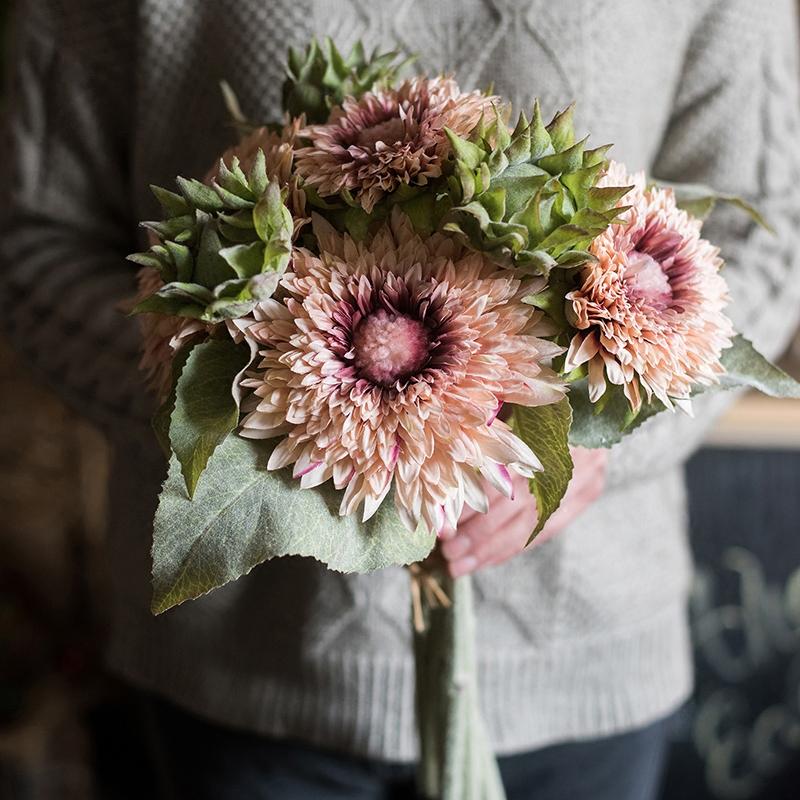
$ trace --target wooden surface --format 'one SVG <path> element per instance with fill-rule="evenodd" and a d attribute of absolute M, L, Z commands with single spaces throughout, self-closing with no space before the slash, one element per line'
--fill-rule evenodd
<path fill-rule="evenodd" d="M 800 400 L 778 400 L 754 393 L 749 393 L 741 398 L 720 420 L 712 431 L 707 443 L 713 446 L 790 449 L 800 449 Z M 783 368 L 800 381 L 800 333 L 780 364 Z"/>
<path fill-rule="evenodd" d="M 790 449 L 800 449 L 800 400 L 778 400 L 755 394 L 748 394 L 739 400 L 720 420 L 710 434 L 706 444 L 715 446 Z"/>

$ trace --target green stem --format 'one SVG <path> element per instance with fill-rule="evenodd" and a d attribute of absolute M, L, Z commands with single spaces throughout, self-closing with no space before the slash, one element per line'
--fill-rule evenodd
<path fill-rule="evenodd" d="M 416 699 L 421 752 L 418 777 L 420 792 L 430 800 L 506 800 L 495 757 L 489 745 L 480 711 L 476 670 L 475 617 L 471 577 L 453 578 L 439 577 L 442 587 L 453 603 L 448 607 L 431 607 L 423 600 L 425 631 L 415 634 L 417 693 Z"/>

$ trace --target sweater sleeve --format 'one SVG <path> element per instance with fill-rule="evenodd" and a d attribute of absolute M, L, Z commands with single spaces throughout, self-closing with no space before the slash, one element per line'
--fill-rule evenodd
<path fill-rule="evenodd" d="M 57 0 L 27 0 L 17 3 L 8 70 L 3 137 L 6 146 L 0 169 L 5 200 L 0 209 L 0 280 L 6 333 L 25 361 L 68 402 L 97 423 L 113 428 L 121 421 L 147 417 L 148 404 L 136 366 L 138 359 L 138 325 L 118 310 L 119 303 L 134 292 L 135 270 L 123 257 L 136 247 L 128 169 L 132 115 L 135 21 L 133 3 L 98 0 L 64 3 Z"/>
<path fill-rule="evenodd" d="M 758 207 L 776 230 L 775 236 L 759 227 L 737 209 L 719 206 L 704 228 L 704 236 L 720 247 L 732 300 L 728 311 L 738 330 L 751 339 L 767 357 L 777 357 L 785 347 L 800 318 L 800 104 L 798 97 L 798 29 L 793 0 L 756 3 L 745 0 L 712 0 L 700 20 L 691 39 L 667 130 L 652 173 L 663 180 L 706 184 L 721 192 L 742 196 Z M 608 488 L 676 466 L 689 456 L 736 394 L 718 392 L 695 401 L 695 418 L 663 412 L 611 450 Z"/>

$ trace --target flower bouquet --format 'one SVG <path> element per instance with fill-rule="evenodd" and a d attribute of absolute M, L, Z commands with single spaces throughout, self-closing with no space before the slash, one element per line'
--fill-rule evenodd
<path fill-rule="evenodd" d="M 735 333 L 724 311 L 728 298 L 718 249 L 701 237 L 702 218 L 718 198 L 703 187 L 662 187 L 608 159 L 609 146 L 593 147 L 575 136 L 571 107 L 545 123 L 538 104 L 512 121 L 508 104 L 491 93 L 461 91 L 451 76 L 398 78 L 403 64 L 394 53 L 366 55 L 360 45 L 344 56 L 328 41 L 288 55 L 283 121 L 257 125 L 244 118 L 229 87 L 224 90 L 242 138 L 202 180 L 178 178 L 176 192 L 152 187 L 165 213 L 160 221 L 144 223 L 154 244 L 130 259 L 141 266 L 137 304 L 144 335 L 143 369 L 161 404 L 153 424 L 170 462 L 154 523 L 153 609 L 157 614 L 240 577 L 265 560 L 286 555 L 312 556 L 336 571 L 365 572 L 395 565 L 409 565 L 415 631 L 421 791 L 430 798 L 501 798 L 503 789 L 478 711 L 470 579 L 450 579 L 435 559 L 437 533 L 457 525 L 464 506 L 486 513 L 488 485 L 510 496 L 513 472 L 527 479 L 537 507 L 531 541 L 558 507 L 572 476 L 570 445 L 609 447 L 658 411 L 691 411 L 692 397 L 713 388 L 749 385 L 776 396 L 800 396 L 800 387 Z"/>

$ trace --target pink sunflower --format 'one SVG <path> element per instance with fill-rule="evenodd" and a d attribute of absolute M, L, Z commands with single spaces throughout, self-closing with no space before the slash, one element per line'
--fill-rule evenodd
<path fill-rule="evenodd" d="M 461 91 L 455 81 L 446 77 L 429 78 L 420 77 L 405 82 L 397 88 L 367 93 L 359 100 L 348 98 L 341 107 L 334 110 L 328 123 L 307 128 L 300 134 L 311 140 L 311 145 L 296 152 L 296 172 L 324 198 L 348 189 L 368 213 L 383 196 L 404 184 L 423 185 L 442 174 L 442 164 L 450 150 L 445 127 L 462 136 L 469 134 L 484 115 L 490 116 L 501 99 L 475 91 L 467 93 Z"/>
<path fill-rule="evenodd" d="M 253 393 L 245 400 L 241 435 L 257 439 L 280 438 L 267 464 L 273 470 L 292 464 L 302 487 L 313 487 L 331 479 L 337 489 L 344 490 L 339 513 L 351 514 L 363 504 L 364 520 L 373 515 L 393 486 L 395 505 L 407 527 L 413 531 L 422 520 L 430 529 L 439 531 L 447 520 L 455 526 L 465 502 L 477 510 L 487 510 L 480 474 L 508 496 L 512 490 L 510 470 L 528 476 L 542 467 L 534 454 L 497 415 L 503 402 L 532 406 L 554 403 L 563 397 L 566 388 L 545 363 L 562 349 L 538 337 L 545 333 L 539 313 L 522 302 L 523 297 L 542 288 L 536 280 L 523 282 L 442 234 L 423 241 L 398 210 L 368 244 L 354 242 L 317 217 L 313 222 L 321 254 L 296 249 L 292 269 L 282 279 L 282 295 L 258 304 L 252 319 L 238 320 L 230 327 L 259 344 L 261 361 L 242 384 Z"/>
<path fill-rule="evenodd" d="M 647 188 L 643 174 L 628 175 L 623 165 L 613 163 L 603 181 L 605 185 L 634 185 L 621 203 L 632 206 L 621 224 L 613 225 L 595 239 L 590 249 L 598 261 L 583 267 L 579 288 L 567 295 L 573 324 L 578 330 L 570 344 L 566 359 L 567 371 L 588 362 L 589 392 L 594 403 L 606 392 L 607 382 L 621 386 L 633 410 L 638 410 L 642 401 L 641 391 L 672 409 L 674 402 L 688 410 L 692 385 L 717 383 L 724 370 L 720 363 L 721 351 L 730 346 L 734 328 L 723 312 L 728 302 L 727 285 L 719 273 L 722 263 L 718 249 L 700 236 L 702 222 L 677 207 L 672 189 Z"/>

